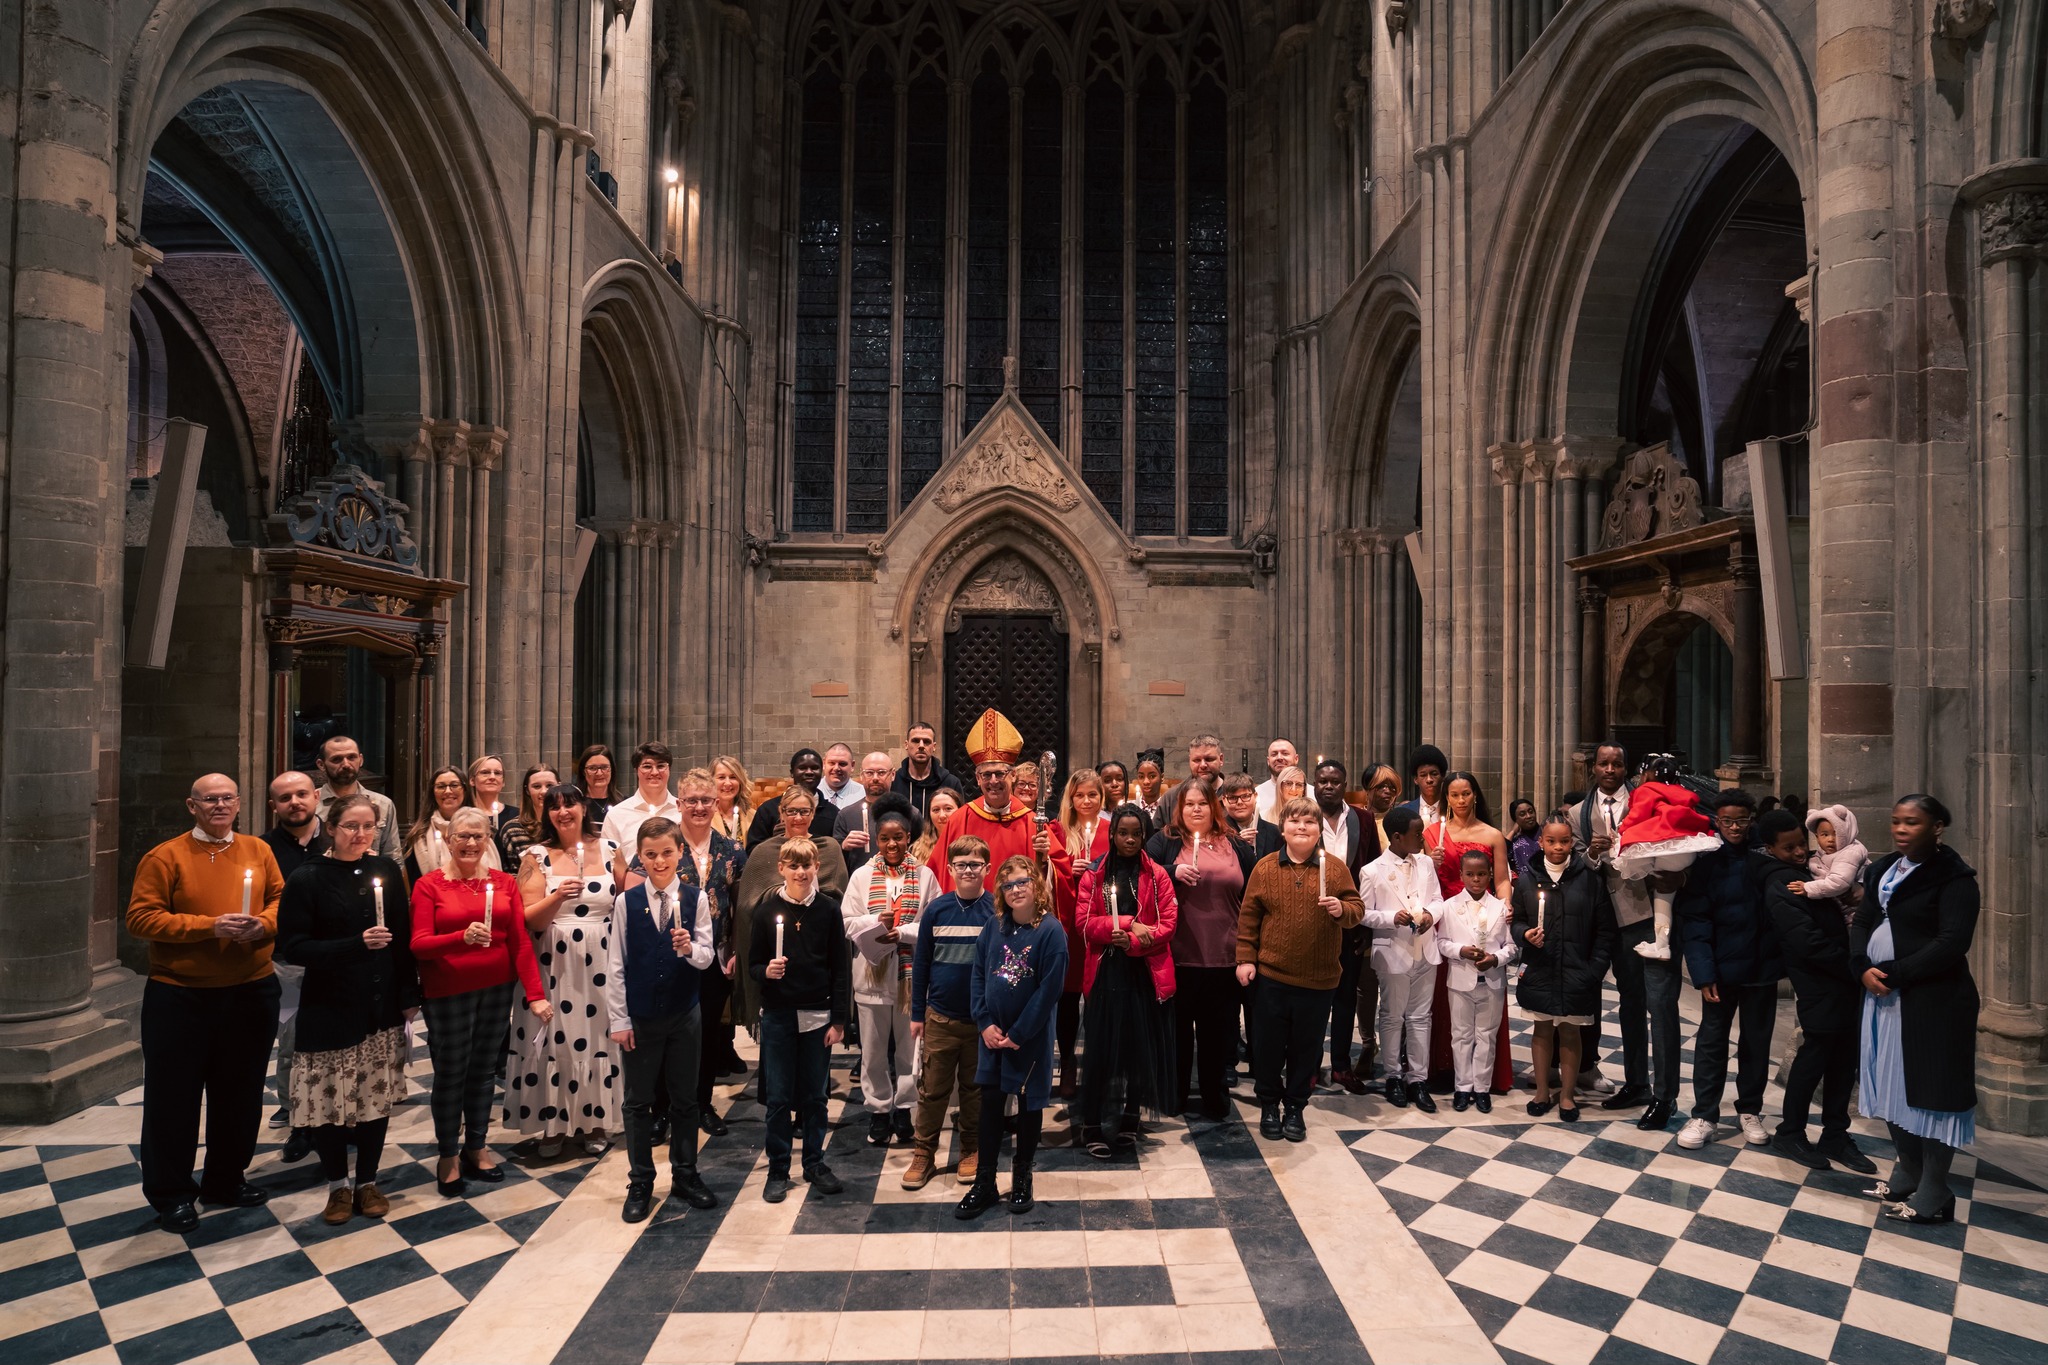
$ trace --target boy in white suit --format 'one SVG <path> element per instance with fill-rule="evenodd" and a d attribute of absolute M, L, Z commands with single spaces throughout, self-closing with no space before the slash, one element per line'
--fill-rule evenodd
<path fill-rule="evenodd" d="M 1449 964 L 1447 983 L 1455 1083 L 1454 1111 L 1461 1112 L 1474 1105 L 1483 1113 L 1491 1113 L 1490 1090 L 1497 1032 L 1503 1007 L 1507 963 L 1515 956 L 1508 906 L 1492 893 L 1493 876 L 1490 857 L 1482 850 L 1468 850 L 1461 861 L 1462 892 L 1436 906 L 1436 940 L 1441 959 Z"/>
<path fill-rule="evenodd" d="M 1380 1055 L 1386 1066 L 1385 1095 L 1397 1107 L 1412 1101 L 1421 1112 L 1436 1112 L 1436 1105 L 1427 1088 L 1433 990 L 1439 955 L 1431 908 L 1441 892 L 1433 863 L 1423 852 L 1423 822 L 1413 807 L 1397 806 L 1385 816 L 1386 850 L 1364 870 L 1361 894 L 1365 904 L 1364 923 L 1373 930 L 1372 960 L 1380 981 L 1379 1017 Z"/>

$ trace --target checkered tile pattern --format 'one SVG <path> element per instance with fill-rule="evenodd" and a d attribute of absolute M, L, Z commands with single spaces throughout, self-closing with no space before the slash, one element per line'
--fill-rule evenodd
<path fill-rule="evenodd" d="M 435 1190 L 432 1141 L 387 1144 L 379 1184 L 393 1204 L 387 1217 L 330 1227 L 320 1218 L 328 1193 L 313 1156 L 287 1166 L 280 1158 L 286 1129 L 266 1127 L 250 1180 L 271 1192 L 270 1203 L 253 1209 L 203 1209 L 200 1228 L 183 1238 L 159 1230 L 141 1194 L 137 1153 L 132 1145 L 38 1145 L 0 1150 L 0 1354 L 12 1365 L 70 1360 L 162 1364 L 203 1358 L 287 1365 L 333 1357 L 411 1365 L 595 1163 L 573 1145 L 560 1161 L 525 1167 L 505 1159 L 506 1180 L 495 1187 L 472 1183 L 465 1199 L 442 1199 Z M 431 1074 L 422 1058 L 409 1073 L 409 1099 L 394 1113 L 393 1134 L 428 1137 L 425 1095 Z M 102 1108 L 131 1109 L 141 1098 L 133 1089 Z"/>
<path fill-rule="evenodd" d="M 1943 1228 L 1908 1228 L 1884 1222 L 1865 1178 L 1840 1170 L 1816 1174 L 1730 1135 L 1695 1152 L 1678 1149 L 1667 1134 L 1641 1132 L 1630 1122 L 1563 1124 L 1552 1122 L 1368 1130 L 1350 1142 L 1358 1160 L 1505 1359 L 1576 1365 L 1597 1361 L 1755 1362 L 1840 1360 L 2038 1362 L 2048 1318 L 2048 1193 L 2019 1177 L 1965 1155 L 1956 1163 L 1957 1223 Z M 1865 1135 L 1858 1142 L 1883 1169 L 1894 1158 L 1888 1142 Z"/>

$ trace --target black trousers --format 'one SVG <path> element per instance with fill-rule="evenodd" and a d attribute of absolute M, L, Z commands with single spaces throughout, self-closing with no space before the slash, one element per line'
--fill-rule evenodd
<path fill-rule="evenodd" d="M 1679 1011 L 1680 965 L 1677 960 L 1647 960 L 1634 950 L 1634 945 L 1654 939 L 1654 921 L 1648 918 L 1620 929 L 1613 958 L 1613 973 L 1617 988 L 1619 1029 L 1622 1041 L 1625 1086 L 1650 1090 L 1654 1098 L 1676 1106 L 1679 1089 L 1680 1016 Z"/>
<path fill-rule="evenodd" d="M 625 1123 L 629 1183 L 648 1187 L 654 1179 L 653 1144 L 657 1092 L 665 1090 L 670 1122 L 669 1160 L 673 1174 L 695 1171 L 699 1117 L 699 1076 L 702 1052 L 700 1007 L 681 1014 L 649 1019 L 633 1017 L 634 1047 L 622 1053 Z"/>
<path fill-rule="evenodd" d="M 1319 1066 L 1333 992 L 1293 986 L 1265 977 L 1258 977 L 1254 997 L 1255 1028 L 1253 1038 L 1255 1094 L 1260 1104 L 1306 1105 L 1312 1092 L 1315 1073 Z"/>
<path fill-rule="evenodd" d="M 239 1188 L 255 1152 L 264 1099 L 266 1066 L 278 1025 L 282 988 L 274 975 L 241 985 L 209 988 L 178 986 L 152 978 L 146 984 L 140 1020 L 145 1075 L 140 1158 L 145 1199 L 159 1212 L 204 1194 L 227 1196 Z M 202 1100 L 206 1117 L 206 1160 L 200 1180 L 194 1180 Z"/>
<path fill-rule="evenodd" d="M 1821 1092 L 1821 1126 L 1823 1139 L 1848 1133 L 1850 1096 L 1857 1079 L 1860 1059 L 1858 1032 L 1853 1024 L 1843 1029 L 1802 1033 L 1800 1044 L 1785 1074 L 1783 1116 L 1777 1131 L 1795 1137 L 1804 1138 L 1815 1089 Z"/>
<path fill-rule="evenodd" d="M 1762 1113 L 1778 999 L 1777 983 L 1740 986 L 1720 985 L 1720 1001 L 1701 1000 L 1701 1020 L 1695 1039 L 1693 1116 L 1718 1122 L 1727 1076 L 1731 1025 L 1738 1026 L 1736 1113 Z"/>
<path fill-rule="evenodd" d="M 1176 971 L 1175 1017 L 1176 1037 L 1176 1112 L 1188 1112 L 1191 1086 L 1198 1089 L 1202 1111 L 1214 1118 L 1228 1111 L 1227 1072 L 1234 1063 L 1237 1019 L 1241 994 L 1233 967 L 1179 967 Z"/>
<path fill-rule="evenodd" d="M 1329 1057 L 1332 1070 L 1354 1071 L 1353 1038 L 1356 1023 L 1364 1045 L 1364 1066 L 1369 1073 L 1376 1055 L 1377 976 L 1370 960 L 1371 930 L 1361 927 L 1344 931 L 1341 941 L 1339 961 L 1342 974 L 1331 1003 L 1329 1025 Z M 1369 993 L 1374 1008 L 1366 1010 L 1361 1020 L 1362 998 Z M 1371 988 L 1362 988 L 1367 977 L 1373 982 Z"/>
<path fill-rule="evenodd" d="M 731 992 L 730 981 L 715 967 L 700 974 L 699 999 L 699 1063 L 693 1086 L 694 1104 L 707 1109 L 712 1103 L 714 1085 L 735 1055 L 733 1026 L 724 1019 Z"/>

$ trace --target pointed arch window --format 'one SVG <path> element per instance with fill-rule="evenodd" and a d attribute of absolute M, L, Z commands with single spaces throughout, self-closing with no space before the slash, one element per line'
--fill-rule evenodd
<path fill-rule="evenodd" d="M 886 531 L 1004 392 L 1006 360 L 1015 358 L 1017 395 L 1113 520 L 1140 537 L 1225 537 L 1233 529 L 1238 358 L 1233 347 L 1233 88 L 1216 0 L 1149 0 L 1026 14 L 979 0 L 822 0 L 793 75 L 794 251 L 791 273 L 786 525 L 795 533 L 871 535 Z"/>

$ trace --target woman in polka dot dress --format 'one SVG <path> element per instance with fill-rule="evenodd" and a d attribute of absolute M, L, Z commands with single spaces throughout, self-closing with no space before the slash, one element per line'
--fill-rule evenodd
<path fill-rule="evenodd" d="M 503 1122 L 536 1141 L 541 1158 L 558 1156 L 568 1138 L 580 1137 L 586 1152 L 596 1156 L 607 1149 L 610 1125 L 622 1122 L 619 1070 L 609 1039 L 603 993 L 614 892 L 612 873 L 617 846 L 602 838 L 581 789 L 572 783 L 550 786 L 541 803 L 546 832 L 519 860 L 519 885 L 540 971 L 556 1016 L 547 1026 L 527 1017 L 513 1023 Z"/>

